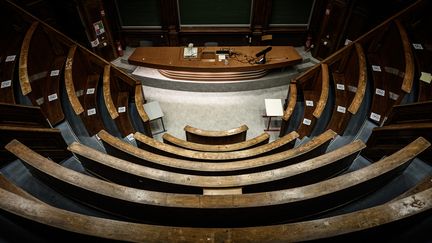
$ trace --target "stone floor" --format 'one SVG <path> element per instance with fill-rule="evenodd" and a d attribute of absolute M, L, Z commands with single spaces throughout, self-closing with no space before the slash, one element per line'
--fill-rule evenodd
<path fill-rule="evenodd" d="M 262 117 L 265 112 L 264 98 L 275 98 L 285 100 L 289 86 L 285 85 L 266 89 L 236 92 L 196 92 L 172 90 L 143 86 L 143 90 L 147 101 L 158 101 L 164 114 L 164 121 L 167 131 L 171 134 L 180 138 L 186 138 L 183 129 L 186 124 L 197 128 L 208 130 L 225 130 L 237 127 L 245 123 L 249 128 L 246 138 L 252 138 L 262 133 L 267 124 L 267 118 Z M 157 131 L 162 129 L 159 121 L 152 121 L 152 130 Z M 271 126 L 280 127 L 280 118 L 276 118 L 274 123 L 272 119 Z M 268 132 L 273 140 L 278 137 L 279 132 Z M 159 134 L 154 137 L 159 140 L 163 134 Z"/>

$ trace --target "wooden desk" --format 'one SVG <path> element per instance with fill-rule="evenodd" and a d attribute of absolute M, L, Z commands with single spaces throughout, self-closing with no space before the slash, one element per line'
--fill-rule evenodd
<path fill-rule="evenodd" d="M 258 58 L 254 55 L 267 47 L 261 46 L 234 46 L 230 47 L 213 46 L 211 47 L 198 47 L 198 55 L 194 58 L 185 58 L 183 54 L 185 47 L 138 47 L 128 59 L 130 64 L 154 68 L 159 70 L 161 74 L 170 78 L 192 80 L 237 80 L 263 77 L 269 69 L 279 68 L 289 66 L 301 62 L 302 58 L 292 46 L 273 46 L 271 51 L 266 54 L 267 63 L 263 64 L 257 64 Z M 230 54 L 226 56 L 226 60 L 220 60 L 216 54 L 217 50 L 229 50 Z"/>

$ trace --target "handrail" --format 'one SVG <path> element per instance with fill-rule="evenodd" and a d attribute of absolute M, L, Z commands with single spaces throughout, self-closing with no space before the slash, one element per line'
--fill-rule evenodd
<path fill-rule="evenodd" d="M 362 46 L 358 43 L 355 43 L 355 47 L 358 58 L 359 77 L 358 80 L 357 90 L 351 103 L 348 109 L 349 113 L 356 114 L 360 107 L 362 103 L 365 96 L 367 83 L 367 69 L 366 58 L 365 53 Z"/>
<path fill-rule="evenodd" d="M 399 20 L 395 20 L 395 22 L 400 34 L 403 47 L 404 54 L 405 60 L 405 74 L 402 82 L 402 86 L 401 89 L 405 92 L 410 94 L 413 84 L 415 72 L 413 52 L 410 43 L 407 32 Z"/>
<path fill-rule="evenodd" d="M 117 110 L 112 99 L 111 92 L 110 78 L 110 74 L 111 66 L 109 65 L 105 65 L 104 69 L 103 78 L 103 96 L 105 103 L 107 109 L 110 116 L 113 120 L 117 118 L 119 115 Z"/>
<path fill-rule="evenodd" d="M 72 72 L 75 53 L 76 53 L 77 47 L 78 46 L 74 45 L 69 49 L 68 55 L 66 61 L 64 76 L 65 83 L 65 87 L 69 101 L 76 115 L 79 115 L 84 112 L 84 109 L 77 96 L 76 93 L 74 85 L 73 76 L 73 72 Z"/>
<path fill-rule="evenodd" d="M 287 107 L 284 112 L 282 119 L 286 121 L 290 118 L 294 111 L 297 101 L 297 86 L 295 82 L 293 81 L 292 81 L 289 86 L 289 98 Z"/>
<path fill-rule="evenodd" d="M 35 23 L 34 21 L 28 30 L 27 30 L 26 34 L 22 43 L 19 61 L 19 76 L 20 84 L 23 95 L 25 95 L 29 94 L 32 90 L 28 74 L 28 67 L 27 63 L 28 61 L 28 57 L 31 40 L 35 31 L 39 24 L 40 23 L 35 21 Z"/>
<path fill-rule="evenodd" d="M 319 119 L 322 113 L 323 112 L 328 100 L 329 90 L 329 72 L 328 65 L 322 62 L 321 67 L 321 75 L 322 73 L 321 81 L 322 85 L 320 97 L 318 101 L 315 109 L 313 113 L 313 116 Z"/>

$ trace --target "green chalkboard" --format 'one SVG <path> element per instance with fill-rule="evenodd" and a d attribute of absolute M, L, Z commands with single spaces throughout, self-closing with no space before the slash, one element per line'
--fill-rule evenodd
<path fill-rule="evenodd" d="M 178 0 L 179 6 L 180 21 L 181 25 L 250 25 L 252 0 Z"/>
<path fill-rule="evenodd" d="M 160 0 L 117 0 L 116 2 L 122 26 L 124 27 L 145 26 L 161 26 L 161 7 Z"/>
<path fill-rule="evenodd" d="M 312 11 L 314 0 L 272 0 L 272 12 L 270 21 L 270 25 L 308 25 L 309 17 Z"/>

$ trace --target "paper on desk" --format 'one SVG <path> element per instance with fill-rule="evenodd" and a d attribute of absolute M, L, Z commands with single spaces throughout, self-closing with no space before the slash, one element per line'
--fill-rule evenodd
<path fill-rule="evenodd" d="M 430 84 L 432 80 L 432 76 L 431 73 L 423 72 L 421 72 L 420 80 L 425 82 L 429 84 Z"/>

